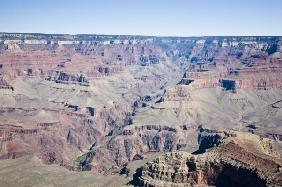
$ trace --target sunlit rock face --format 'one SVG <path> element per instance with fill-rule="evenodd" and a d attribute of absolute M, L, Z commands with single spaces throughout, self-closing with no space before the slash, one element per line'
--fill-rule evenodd
<path fill-rule="evenodd" d="M 150 154 L 156 154 L 174 151 L 195 151 L 195 147 L 200 146 L 200 153 L 217 144 L 224 134 L 206 137 L 203 131 L 199 137 L 201 129 L 206 128 L 216 131 L 232 130 L 248 132 L 272 139 L 280 143 L 282 135 L 280 126 L 282 117 L 281 108 L 282 88 L 282 58 L 281 37 L 190 37 L 185 38 L 132 36 L 74 35 L 14 34 L 0 33 L 0 158 L 4 159 L 17 158 L 26 155 L 35 155 L 47 164 L 58 164 L 72 170 L 84 171 L 89 170 L 96 172 L 109 174 L 118 173 L 124 165 L 145 157 Z M 210 164 L 203 161 L 203 166 L 211 169 L 200 171 L 216 173 L 213 177 L 222 175 L 216 168 L 224 169 L 225 165 L 216 165 L 212 160 Z M 189 175 L 186 181 L 194 180 L 219 182 L 212 179 L 203 178 L 199 173 Z M 235 170 L 233 166 L 227 170 Z"/>
<path fill-rule="evenodd" d="M 218 135 L 219 139 L 219 143 L 214 147 L 208 150 L 203 154 L 192 154 L 185 152 L 171 152 L 157 158 L 151 162 L 146 163 L 135 175 L 133 182 L 137 186 L 217 186 L 221 187 L 226 186 L 278 186 L 282 184 L 281 171 L 281 161 L 275 151 L 273 150 L 272 154 L 269 154 L 269 148 L 273 149 L 274 141 L 260 138 L 254 135 L 249 135 L 245 133 L 231 132 L 233 133 L 224 132 L 225 136 L 221 136 L 223 132 L 213 132 L 211 136 Z"/>

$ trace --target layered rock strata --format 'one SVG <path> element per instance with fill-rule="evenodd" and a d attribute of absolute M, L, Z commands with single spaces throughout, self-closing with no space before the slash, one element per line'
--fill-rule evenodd
<path fill-rule="evenodd" d="M 235 133 L 230 134 L 226 133 L 226 137 L 221 139 L 221 142 L 215 147 L 202 154 L 194 155 L 184 152 L 171 152 L 159 157 L 152 162 L 145 164 L 138 173 L 140 176 L 134 179 L 137 185 L 144 186 L 279 186 L 282 184 L 281 169 L 282 163 L 280 158 L 275 151 L 274 141 L 260 138 L 254 135 Z"/>

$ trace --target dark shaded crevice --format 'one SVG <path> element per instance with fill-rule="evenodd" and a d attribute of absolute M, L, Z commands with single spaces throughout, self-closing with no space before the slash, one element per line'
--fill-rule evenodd
<path fill-rule="evenodd" d="M 260 178 L 259 177 L 257 173 L 244 168 L 237 168 L 233 166 L 229 165 L 224 165 L 222 170 L 219 174 L 215 183 L 216 186 L 219 187 L 266 187 L 266 181 Z"/>

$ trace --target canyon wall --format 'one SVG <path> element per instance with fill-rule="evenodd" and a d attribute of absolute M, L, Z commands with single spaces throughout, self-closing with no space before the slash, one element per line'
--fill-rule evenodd
<path fill-rule="evenodd" d="M 282 58 L 281 37 L 182 37 L 118 36 L 90 35 L 56 35 L 40 34 L 0 33 L 0 159 L 17 158 L 26 155 L 35 155 L 47 164 L 55 163 L 73 170 L 90 171 L 109 174 L 116 173 L 126 164 L 150 154 L 192 149 L 199 144 L 198 135 L 198 127 L 208 127 L 215 130 L 231 130 L 246 131 L 280 141 L 282 133 L 279 127 L 281 120 L 281 107 L 278 103 L 282 100 L 281 89 Z M 202 161 L 199 168 L 210 168 L 209 172 L 214 172 L 214 167 L 224 168 L 225 166 Z M 200 178 L 201 173 L 188 174 L 187 180 L 194 179 L 206 181 L 213 179 Z M 211 137 L 206 145 L 200 148 L 202 152 L 212 144 L 218 144 L 217 138 Z M 199 169 L 205 173 L 207 169 Z"/>

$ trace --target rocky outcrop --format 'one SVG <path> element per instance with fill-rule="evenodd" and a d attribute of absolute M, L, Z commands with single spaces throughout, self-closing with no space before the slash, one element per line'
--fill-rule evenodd
<path fill-rule="evenodd" d="M 215 130 L 204 129 L 201 127 L 200 126 L 199 131 L 198 139 L 199 149 L 194 153 L 204 153 L 207 149 L 218 146 L 224 139 L 230 136 L 235 136 L 235 134 L 227 133 L 223 131 L 219 131 Z"/>
<path fill-rule="evenodd" d="M 266 149 L 256 150 L 247 148 L 245 144 L 246 142 L 249 146 L 253 146 L 257 143 L 263 147 L 265 143 L 265 139 L 261 140 L 258 136 L 252 135 L 252 142 L 248 142 L 249 138 L 245 137 L 247 134 L 233 133 L 233 136 L 228 137 L 214 148 L 209 150 L 205 154 L 194 155 L 184 152 L 176 152 L 168 153 L 155 159 L 154 161 L 146 163 L 135 177 L 135 184 L 141 186 L 221 186 L 278 186 L 282 184 L 281 171 L 281 159 L 275 155 L 269 155 Z"/>
<path fill-rule="evenodd" d="M 197 139 L 196 134 L 193 136 L 194 129 L 187 131 L 185 135 L 180 128 L 175 128 L 162 125 L 143 125 L 141 126 L 137 126 L 127 127 L 126 129 L 122 130 L 120 134 L 112 138 L 109 142 L 107 147 L 109 150 L 113 158 L 118 166 L 121 166 L 128 162 L 136 159 L 136 155 L 144 155 L 152 153 L 161 152 L 168 152 L 181 149 L 186 148 L 196 143 Z"/>
<path fill-rule="evenodd" d="M 84 86 L 89 86 L 89 82 L 86 77 L 82 74 L 72 74 L 64 72 L 58 71 L 54 72 L 49 73 L 48 77 L 44 78 L 46 79 L 44 80 L 53 81 L 57 83 L 70 84 L 78 84 Z"/>
<path fill-rule="evenodd" d="M 175 86 L 177 87 L 170 88 L 164 91 L 163 100 L 164 101 L 181 101 L 181 100 L 183 101 L 191 99 L 190 98 L 190 94 L 188 89 L 184 86 Z"/>
<path fill-rule="evenodd" d="M 14 90 L 14 88 L 2 77 L 0 77 L 0 89 L 5 89 Z"/>

